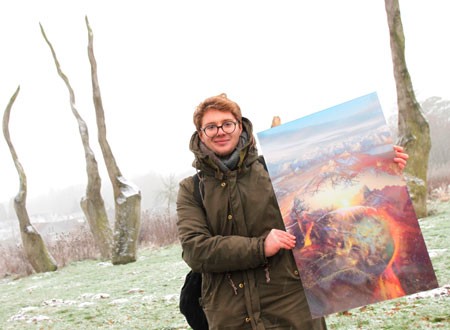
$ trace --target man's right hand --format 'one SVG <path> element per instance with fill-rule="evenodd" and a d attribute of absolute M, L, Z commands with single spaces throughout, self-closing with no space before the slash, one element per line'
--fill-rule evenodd
<path fill-rule="evenodd" d="M 295 236 L 285 231 L 276 229 L 272 229 L 267 236 L 264 243 L 264 252 L 266 257 L 270 257 L 276 254 L 281 249 L 287 249 L 289 250 L 295 247 L 296 240 Z"/>

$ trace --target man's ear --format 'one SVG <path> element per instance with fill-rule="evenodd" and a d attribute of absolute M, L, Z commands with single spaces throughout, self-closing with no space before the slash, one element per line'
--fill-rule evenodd
<path fill-rule="evenodd" d="M 281 125 L 281 120 L 279 116 L 274 116 L 272 120 L 271 128 L 277 126 Z"/>

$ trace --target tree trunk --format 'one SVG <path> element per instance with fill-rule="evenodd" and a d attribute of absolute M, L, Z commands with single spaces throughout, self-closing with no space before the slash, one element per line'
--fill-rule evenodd
<path fill-rule="evenodd" d="M 112 258 L 112 264 L 124 264 L 136 261 L 137 249 L 137 244 L 140 226 L 141 200 L 141 194 L 138 188 L 123 177 L 118 167 L 106 137 L 106 128 L 105 119 L 98 79 L 97 72 L 97 66 L 93 49 L 93 34 L 86 16 L 86 23 L 88 31 L 88 54 L 91 67 L 91 72 L 94 104 L 96 113 L 96 118 L 98 130 L 98 138 L 110 180 L 112 184 L 115 204 L 115 215 L 114 244 Z"/>
<path fill-rule="evenodd" d="M 55 52 L 44 31 L 42 25 L 40 25 L 42 34 L 50 49 L 59 75 L 61 77 L 69 91 L 70 99 L 70 104 L 73 114 L 77 121 L 85 155 L 87 176 L 88 178 L 86 191 L 86 195 L 82 198 L 80 204 L 88 223 L 96 244 L 99 249 L 102 259 L 111 259 L 112 241 L 112 231 L 109 224 L 106 210 L 101 193 L 101 180 L 98 169 L 97 161 L 89 143 L 89 135 L 87 126 L 85 122 L 79 114 L 76 108 L 75 101 L 75 94 L 66 75 L 62 71 Z"/>
<path fill-rule="evenodd" d="M 27 182 L 25 173 L 10 139 L 9 128 L 9 121 L 11 108 L 19 92 L 20 88 L 19 86 L 11 98 L 5 111 L 3 118 L 3 133 L 13 159 L 14 163 L 19 175 L 20 183 L 20 189 L 14 200 L 14 206 L 19 222 L 22 241 L 26 256 L 31 265 L 36 272 L 43 272 L 54 271 L 57 269 L 57 265 L 55 261 L 48 251 L 46 247 L 45 243 L 40 235 L 31 223 L 26 208 Z"/>
<path fill-rule="evenodd" d="M 404 147 L 409 156 L 407 167 L 405 169 L 405 174 L 409 191 L 415 210 L 417 217 L 421 218 L 427 216 L 427 172 L 429 156 L 431 145 L 430 132 L 429 125 L 416 99 L 411 80 L 407 67 L 405 57 L 405 40 L 398 0 L 385 0 L 385 4 L 390 34 L 390 43 L 397 94 L 398 112 L 398 144 Z"/>

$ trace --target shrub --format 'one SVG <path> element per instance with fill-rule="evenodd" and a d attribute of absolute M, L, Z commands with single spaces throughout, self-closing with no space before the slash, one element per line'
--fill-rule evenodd
<path fill-rule="evenodd" d="M 178 241 L 178 236 L 176 222 L 176 216 L 170 216 L 166 214 L 155 212 L 151 212 L 147 210 L 142 213 L 141 222 L 141 227 L 138 242 L 140 246 L 164 246 L 172 244 Z"/>
<path fill-rule="evenodd" d="M 446 163 L 448 164 L 435 165 L 431 165 L 428 172 L 428 176 L 427 180 L 428 186 L 428 192 L 430 193 L 434 190 L 439 188 L 446 187 L 450 185 L 450 173 L 449 171 L 450 163 Z"/>
<path fill-rule="evenodd" d="M 46 242 L 47 249 L 55 260 L 59 268 L 63 267 L 72 262 L 90 259 L 100 259 L 100 254 L 93 237 L 87 224 L 86 224 L 70 231 L 51 236 L 43 237 Z M 169 216 L 166 214 L 155 212 L 151 212 L 147 210 L 142 213 L 141 220 L 141 227 L 138 242 L 140 247 L 154 246 L 159 247 L 169 245 L 178 241 L 176 222 L 176 216 Z M 22 277 L 32 274 L 33 270 L 25 255 L 22 245 L 10 245 L 0 246 L 0 278 L 11 275 L 18 277 Z"/>
<path fill-rule="evenodd" d="M 96 245 L 92 234 L 87 226 L 84 226 L 69 232 L 57 234 L 53 240 L 48 243 L 47 247 L 50 253 L 54 258 L 57 263 L 58 267 L 63 267 L 71 262 L 89 259 L 97 259 L 101 256 Z"/>
<path fill-rule="evenodd" d="M 10 245 L 6 246 L 0 245 L 0 254 L 2 257 L 0 260 L 0 276 L 1 278 L 14 275 L 16 277 L 21 277 L 29 275 L 33 273 L 33 270 L 26 257 L 22 245 Z"/>

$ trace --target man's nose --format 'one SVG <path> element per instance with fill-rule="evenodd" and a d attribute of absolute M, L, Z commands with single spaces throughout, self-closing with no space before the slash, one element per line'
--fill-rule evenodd
<path fill-rule="evenodd" d="M 222 126 L 218 126 L 217 130 L 217 134 L 215 135 L 221 135 L 228 134 L 224 131 L 223 126 L 223 124 Z"/>

